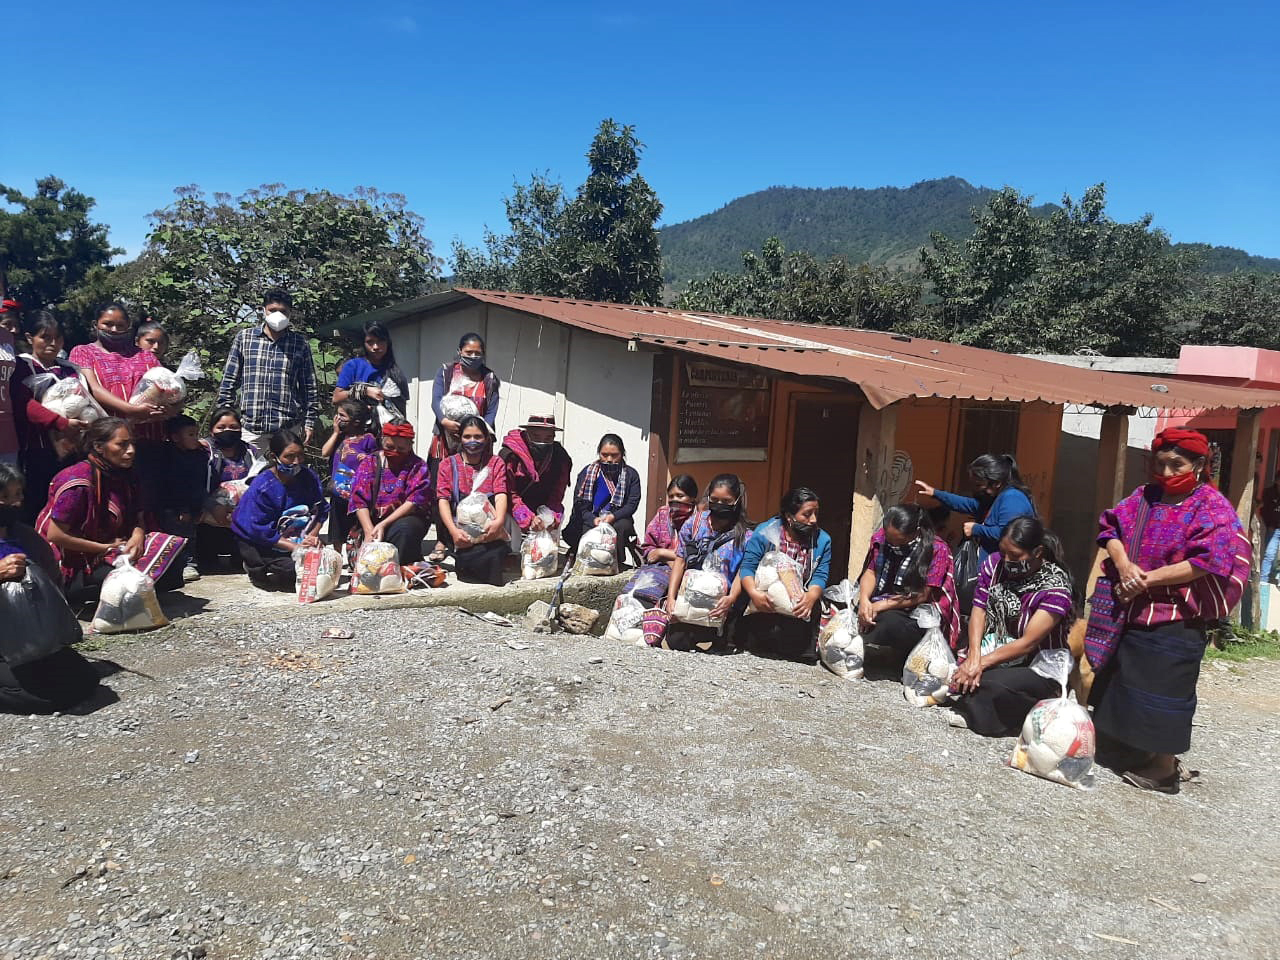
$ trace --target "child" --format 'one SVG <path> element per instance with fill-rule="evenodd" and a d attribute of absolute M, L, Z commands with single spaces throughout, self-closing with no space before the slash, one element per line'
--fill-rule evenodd
<path fill-rule="evenodd" d="M 378 450 L 378 442 L 369 430 L 370 409 L 364 403 L 348 399 L 340 402 L 335 413 L 333 431 L 322 447 L 322 456 L 332 456 L 332 467 L 330 483 L 329 542 L 339 548 L 348 538 L 352 523 L 349 513 L 349 503 L 355 471 L 364 459 Z"/>
<path fill-rule="evenodd" d="M 148 316 L 139 326 L 136 334 L 135 345 L 143 351 L 154 355 L 158 361 L 163 362 L 164 354 L 169 344 L 169 337 L 161 324 Z"/>
<path fill-rule="evenodd" d="M 197 522 L 211 488 L 209 451 L 200 441 L 198 424 L 191 417 L 181 414 L 167 420 L 168 443 L 164 449 L 161 464 L 161 486 L 158 494 L 162 528 L 166 532 L 188 538 L 182 558 L 184 583 L 200 579 L 195 557 Z"/>
<path fill-rule="evenodd" d="M 212 499 L 206 503 L 204 514 L 200 522 L 196 542 L 196 560 L 199 568 L 214 569 L 221 565 L 223 556 L 230 559 L 237 557 L 237 548 L 230 527 L 230 518 L 235 502 L 217 498 L 222 484 L 239 482 L 243 487 L 266 466 L 266 461 L 255 447 L 244 440 L 242 418 L 234 407 L 217 407 L 209 418 L 209 436 L 201 442 L 208 452 Z"/>

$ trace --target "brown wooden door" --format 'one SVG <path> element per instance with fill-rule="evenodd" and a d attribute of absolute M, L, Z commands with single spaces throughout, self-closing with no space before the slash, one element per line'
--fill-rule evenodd
<path fill-rule="evenodd" d="M 830 580 L 836 584 L 845 577 L 848 567 L 853 486 L 857 453 L 858 399 L 837 397 L 811 397 L 793 397 L 791 416 L 792 454 L 787 487 L 808 486 L 816 491 L 820 499 L 819 525 L 832 537 L 833 552 Z"/>

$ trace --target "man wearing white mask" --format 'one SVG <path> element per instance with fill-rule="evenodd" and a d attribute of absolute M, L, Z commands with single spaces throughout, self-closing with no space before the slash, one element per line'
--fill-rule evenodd
<path fill-rule="evenodd" d="M 264 296 L 261 323 L 236 334 L 229 354 L 217 399 L 218 406 L 234 406 L 237 389 L 242 393 L 241 408 L 244 440 L 274 432 L 286 426 L 301 426 L 306 443 L 311 443 L 319 413 L 318 394 L 311 352 L 306 337 L 289 328 L 293 305 L 292 298 L 285 290 L 271 289 Z"/>

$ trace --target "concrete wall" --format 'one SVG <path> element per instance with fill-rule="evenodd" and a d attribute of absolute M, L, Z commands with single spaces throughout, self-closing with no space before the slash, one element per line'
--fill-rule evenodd
<path fill-rule="evenodd" d="M 537 319 L 505 308 L 469 303 L 402 320 L 392 330 L 399 364 L 411 378 L 409 414 L 421 437 L 434 427 L 430 391 L 441 364 L 454 358 L 460 336 L 473 330 L 486 338 L 487 362 L 502 381 L 497 427 L 498 441 L 530 414 L 553 412 L 564 431 L 560 439 L 573 459 L 575 472 L 595 459 L 597 442 L 605 432 L 618 433 L 627 448 L 628 462 L 638 470 L 643 485 L 646 481 L 653 355 L 646 352 L 628 352 L 623 341 Z"/>

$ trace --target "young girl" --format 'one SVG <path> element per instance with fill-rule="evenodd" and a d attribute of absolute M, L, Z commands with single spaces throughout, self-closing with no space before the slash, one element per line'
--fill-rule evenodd
<path fill-rule="evenodd" d="M 332 400 L 337 405 L 349 399 L 359 402 L 372 413 L 374 422 L 383 425 L 375 411 L 380 407 L 390 411 L 398 421 L 407 418 L 408 381 L 396 362 L 391 336 L 386 326 L 379 321 L 371 320 L 364 325 L 364 355 L 352 358 L 344 363 L 339 373 Z"/>
<path fill-rule="evenodd" d="M 209 418 L 209 436 L 201 441 L 207 452 L 209 460 L 209 490 L 214 495 L 224 483 L 245 482 L 255 477 L 267 464 L 257 448 L 243 440 L 243 425 L 238 409 L 224 406 L 215 409 Z M 231 508 L 215 500 L 208 504 L 197 529 L 196 554 L 198 566 L 213 569 L 226 559 L 236 556 L 235 541 L 229 526 Z"/>
<path fill-rule="evenodd" d="M 330 489 L 329 539 L 331 543 L 339 548 L 348 539 L 352 522 L 349 512 L 349 503 L 356 470 L 363 461 L 378 450 L 378 442 L 369 430 L 370 408 L 356 399 L 344 399 L 338 403 L 334 419 L 333 431 L 322 447 L 322 455 L 332 458 Z"/>
<path fill-rule="evenodd" d="M 141 351 L 152 354 L 158 362 L 162 363 L 169 344 L 169 338 L 167 333 L 159 322 L 147 317 L 138 327 L 135 339 L 135 344 Z"/>
<path fill-rule="evenodd" d="M 438 523 L 445 527 L 455 545 L 455 560 L 458 580 L 502 586 L 502 565 L 508 550 L 502 539 L 509 501 L 509 485 L 506 463 L 494 454 L 492 436 L 485 421 L 480 416 L 467 416 L 459 423 L 461 452 L 448 457 L 440 463 L 437 485 Z M 470 494 L 479 492 L 487 495 L 496 512 L 480 535 L 473 537 L 458 527 L 455 521 L 455 511 L 459 503 Z M 476 474 L 487 467 L 489 473 L 482 484 L 475 484 Z"/>
<path fill-rule="evenodd" d="M 636 570 L 622 592 L 633 593 L 647 607 L 656 606 L 664 600 L 669 586 L 672 564 L 676 558 L 676 547 L 680 529 L 693 513 L 699 492 L 695 479 L 686 473 L 671 479 L 666 492 L 666 505 L 659 509 L 647 527 L 640 551 L 644 564 Z"/>

